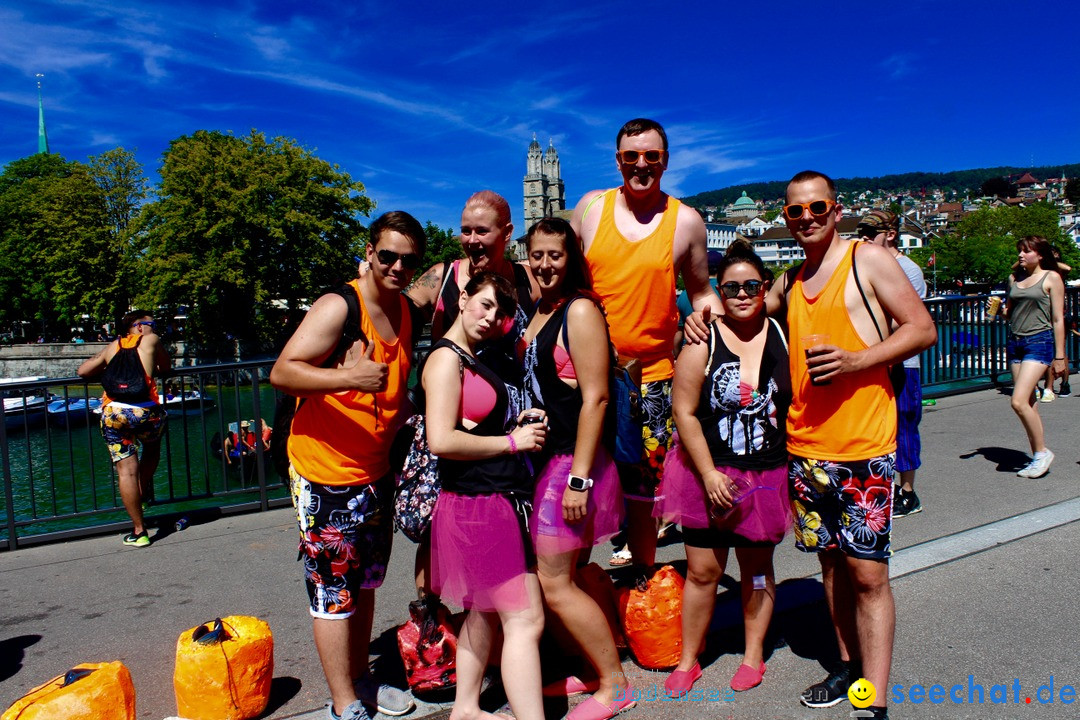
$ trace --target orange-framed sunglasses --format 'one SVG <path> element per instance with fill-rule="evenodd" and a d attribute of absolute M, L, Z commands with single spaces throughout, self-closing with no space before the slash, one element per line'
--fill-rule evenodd
<path fill-rule="evenodd" d="M 665 159 L 666 151 L 662 150 L 651 149 L 643 151 L 631 150 L 623 150 L 616 153 L 619 160 L 622 164 L 629 165 L 635 165 L 640 157 L 644 157 L 646 163 L 650 165 L 660 164 Z"/>
<path fill-rule="evenodd" d="M 813 216 L 818 217 L 826 215 L 837 203 L 832 200 L 816 200 L 806 203 L 791 203 L 784 206 L 784 213 L 787 218 L 791 220 L 799 220 L 807 209 Z"/>

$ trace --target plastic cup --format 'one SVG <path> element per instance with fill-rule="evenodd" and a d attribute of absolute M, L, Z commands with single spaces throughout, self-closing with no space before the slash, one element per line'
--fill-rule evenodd
<path fill-rule="evenodd" d="M 1003 302 L 1001 297 L 993 296 L 988 299 L 986 313 L 987 317 L 996 317 L 999 313 Z"/>
<path fill-rule="evenodd" d="M 816 354 L 813 350 L 818 346 L 830 344 L 831 336 L 827 334 L 810 334 L 812 335 L 803 336 L 800 341 L 804 350 L 804 354 L 807 360 Z M 811 384 L 817 386 L 826 385 L 830 384 L 831 380 L 818 380 L 811 370 L 810 374 Z M 808 370 L 810 369 L 808 363 Z"/>

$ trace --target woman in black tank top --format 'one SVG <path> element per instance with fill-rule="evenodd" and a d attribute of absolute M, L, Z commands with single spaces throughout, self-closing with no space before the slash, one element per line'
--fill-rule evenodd
<path fill-rule="evenodd" d="M 725 314 L 711 325 L 709 342 L 685 347 L 680 354 L 674 377 L 672 401 L 678 436 L 666 458 L 662 491 L 654 514 L 682 524 L 689 576 L 684 590 L 682 656 L 664 686 L 670 693 L 686 693 L 701 676 L 698 659 L 714 609 L 717 584 L 724 573 L 730 547 L 735 547 L 740 569 L 744 618 L 745 649 L 743 659 L 729 684 L 734 691 L 745 691 L 761 683 L 765 670 L 763 642 L 776 598 L 772 554 L 790 526 L 787 483 L 786 414 L 792 396 L 786 339 L 779 325 L 765 317 L 765 296 L 768 290 L 763 263 L 747 244 L 733 243 L 721 263 L 716 276 Z"/>
<path fill-rule="evenodd" d="M 556 681 L 545 692 L 564 695 L 567 690 L 593 689 L 596 694 L 568 716 L 573 719 L 591 710 L 614 713 L 633 705 L 609 625 L 599 604 L 576 584 L 577 560 L 582 550 L 603 542 L 618 533 L 623 513 L 623 499 L 616 465 L 601 442 L 611 371 L 606 321 L 592 287 L 587 266 L 574 230 L 566 220 L 544 217 L 526 235 L 530 267 L 541 288 L 541 300 L 524 336 L 525 394 L 530 404 L 546 409 L 550 426 L 536 486 L 531 534 L 537 551 L 539 578 L 548 608 L 557 616 L 577 645 L 568 654 L 583 652 L 590 665 L 583 674 L 590 682 L 586 683 L 574 676 Z"/>
<path fill-rule="evenodd" d="M 479 700 L 481 685 L 496 627 L 501 623 L 504 634 L 503 659 L 513 658 L 514 666 L 504 668 L 504 687 L 516 718 L 543 720 L 538 642 L 544 624 L 541 594 L 525 531 L 533 482 L 523 454 L 542 450 L 546 434 L 543 410 L 529 409 L 542 421 L 525 425 L 511 410 L 504 381 L 475 357 L 478 343 L 502 332 L 502 321 L 511 315 L 516 305 L 510 283 L 494 273 L 483 273 L 471 279 L 459 301 L 459 316 L 427 359 L 422 378 L 426 399 L 426 429 L 430 450 L 439 457 L 439 472 L 443 487 L 432 514 L 431 533 L 432 560 L 431 583 L 435 592 L 470 609 L 458 645 L 455 715 L 473 716 L 480 713 Z M 466 381 L 476 389 L 468 398 L 463 392 Z"/>

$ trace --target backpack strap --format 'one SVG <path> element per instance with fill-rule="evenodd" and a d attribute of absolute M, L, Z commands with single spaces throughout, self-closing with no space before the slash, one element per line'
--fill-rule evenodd
<path fill-rule="evenodd" d="M 715 326 L 715 323 L 710 323 L 709 329 L 708 348 L 709 348 L 707 360 L 705 368 L 705 376 L 708 377 L 714 354 L 716 342 L 716 337 L 719 331 Z"/>
<path fill-rule="evenodd" d="M 775 319 L 770 317 L 769 320 L 776 329 L 785 349 L 785 351 L 789 351 L 788 341 L 784 331 L 780 325 Z"/>
<path fill-rule="evenodd" d="M 852 250 L 852 270 L 855 283 L 867 312 L 868 312 L 881 341 L 885 339 L 883 334 L 860 281 L 856 261 L 856 251 L 860 244 L 857 240 Z"/>

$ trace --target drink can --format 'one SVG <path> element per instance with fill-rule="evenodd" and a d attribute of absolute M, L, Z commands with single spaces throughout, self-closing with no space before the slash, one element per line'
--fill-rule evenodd
<path fill-rule="evenodd" d="M 178 519 L 175 523 L 175 530 L 179 532 L 185 529 L 189 525 L 189 521 L 188 517 L 184 516 Z"/>
<path fill-rule="evenodd" d="M 986 314 L 989 317 L 996 317 L 999 313 L 1003 302 L 1001 297 L 993 296 L 988 299 Z"/>

